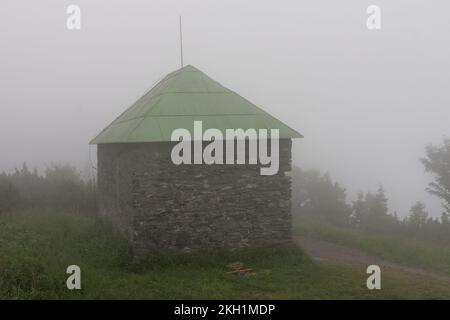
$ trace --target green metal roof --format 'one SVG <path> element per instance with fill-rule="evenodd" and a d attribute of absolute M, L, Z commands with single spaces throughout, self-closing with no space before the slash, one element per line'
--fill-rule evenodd
<path fill-rule="evenodd" d="M 193 133 L 193 125 L 195 120 L 201 120 L 203 124 L 203 130 L 210 128 L 216 128 L 225 133 L 225 129 L 279 129 L 280 138 L 302 138 L 301 134 L 276 119 L 236 93 L 224 87 L 194 67 L 189 65 L 169 74 L 123 113 L 90 142 L 90 144 L 121 143 L 171 141 L 172 131 L 178 128 L 185 128 Z"/>

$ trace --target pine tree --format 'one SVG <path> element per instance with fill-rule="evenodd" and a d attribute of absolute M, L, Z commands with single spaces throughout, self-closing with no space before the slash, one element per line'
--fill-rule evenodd
<path fill-rule="evenodd" d="M 416 228 L 423 228 L 427 222 L 428 220 L 428 213 L 426 210 L 425 206 L 422 202 L 418 201 L 411 207 L 408 220 L 410 224 Z"/>

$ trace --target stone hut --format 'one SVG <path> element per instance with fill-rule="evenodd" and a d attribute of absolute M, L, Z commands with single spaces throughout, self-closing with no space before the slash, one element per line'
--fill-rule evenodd
<path fill-rule="evenodd" d="M 169 74 L 100 133 L 91 143 L 98 145 L 98 202 L 101 215 L 111 221 L 114 227 L 127 237 L 136 256 L 144 255 L 154 248 L 172 249 L 191 251 L 221 247 L 236 248 L 283 243 L 291 241 L 291 139 L 303 137 L 298 133 L 234 92 L 224 87 L 193 66 L 187 66 Z M 194 121 L 203 121 L 203 130 L 214 128 L 221 130 L 237 128 L 245 129 L 279 129 L 279 171 L 273 175 L 260 175 L 260 164 L 174 164 L 171 158 L 171 150 L 177 142 L 171 142 L 171 133 L 178 128 L 184 128 L 192 132 Z"/>

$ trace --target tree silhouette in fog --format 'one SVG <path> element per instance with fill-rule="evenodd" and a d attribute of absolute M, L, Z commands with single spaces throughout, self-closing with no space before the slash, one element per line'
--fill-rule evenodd
<path fill-rule="evenodd" d="M 428 188 L 426 190 L 430 193 L 440 198 L 444 209 L 447 214 L 450 214 L 450 139 L 445 139 L 442 145 L 436 146 L 432 145 L 426 146 L 426 157 L 421 160 L 425 167 L 426 171 L 431 173 L 435 176 L 435 181 L 430 183 Z"/>

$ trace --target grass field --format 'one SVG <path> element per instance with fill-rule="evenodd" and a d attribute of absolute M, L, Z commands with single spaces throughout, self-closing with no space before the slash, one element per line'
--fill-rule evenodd
<path fill-rule="evenodd" d="M 300 248 L 293 246 L 225 252 L 213 252 L 197 255 L 154 254 L 138 264 L 132 263 L 126 242 L 108 227 L 94 218 L 58 212 L 28 212 L 9 218 L 0 218 L 0 299 L 218 299 L 419 299 L 431 299 L 450 298 L 450 289 L 447 284 L 424 277 L 391 270 L 383 270 L 382 291 L 369 291 L 366 287 L 366 273 L 362 268 L 319 263 L 304 254 Z M 80 265 L 82 272 L 82 291 L 69 291 L 66 287 L 66 267 L 73 264 Z M 228 263 L 239 261 L 253 270 L 255 274 L 245 275 L 228 274 Z"/>

